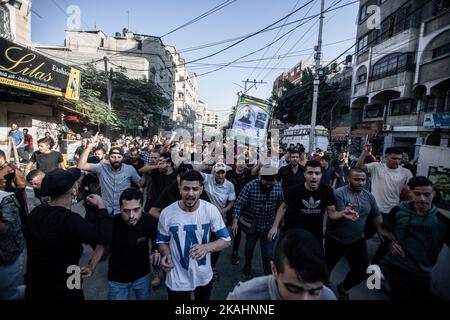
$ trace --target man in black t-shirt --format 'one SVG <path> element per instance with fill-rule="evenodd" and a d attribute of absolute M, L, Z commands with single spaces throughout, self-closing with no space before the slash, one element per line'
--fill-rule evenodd
<path fill-rule="evenodd" d="M 296 186 L 288 191 L 284 201 L 278 210 L 274 223 L 268 234 L 269 239 L 273 239 L 278 233 L 281 221 L 284 217 L 284 230 L 295 228 L 301 228 L 310 232 L 318 238 L 321 244 L 323 237 L 323 219 L 326 209 L 331 220 L 345 218 L 355 221 L 357 218 L 357 212 L 348 207 L 341 211 L 336 211 L 335 206 L 336 202 L 332 188 L 326 185 L 320 184 L 322 173 L 320 162 L 313 160 L 306 163 L 304 176 L 305 180 L 304 184 Z"/>
<path fill-rule="evenodd" d="M 142 173 L 139 172 L 140 169 L 144 167 L 145 164 L 143 159 L 140 157 L 139 152 L 137 148 L 131 148 L 129 152 L 129 158 L 123 162 L 126 164 L 133 166 L 140 177 L 142 177 Z"/>
<path fill-rule="evenodd" d="M 304 168 L 299 164 L 300 158 L 300 151 L 297 149 L 292 149 L 289 151 L 290 157 L 290 163 L 285 166 L 280 168 L 277 176 L 277 180 L 281 182 L 283 189 L 284 196 L 286 197 L 288 190 L 299 184 L 303 184 L 305 180 L 304 177 Z"/>
<path fill-rule="evenodd" d="M 150 210 L 150 215 L 155 219 L 159 219 L 161 211 L 173 203 L 177 201 L 181 200 L 181 196 L 179 188 L 180 181 L 182 175 L 191 170 L 193 170 L 192 166 L 190 165 L 181 164 L 177 170 L 177 175 L 176 180 L 164 188 L 156 200 L 153 204 L 153 206 Z M 212 203 L 208 195 L 204 189 L 200 195 L 200 199 L 204 200 L 210 203 Z"/>
<path fill-rule="evenodd" d="M 130 188 L 124 191 L 120 197 L 121 214 L 114 217 L 114 221 L 112 241 L 109 247 L 110 251 L 108 274 L 109 285 L 108 286 L 108 300 L 129 300 L 129 295 L 130 289 L 134 290 L 135 294 L 137 300 L 146 300 L 150 299 L 151 281 L 150 264 L 159 264 L 160 258 L 159 252 L 155 250 L 150 255 L 150 247 L 151 239 L 156 239 L 156 234 L 152 231 L 150 215 L 143 213 L 143 194 L 138 189 Z M 82 268 L 82 273 L 88 276 L 92 275 L 105 250 L 104 246 L 98 245 L 88 266 Z"/>
<path fill-rule="evenodd" d="M 38 139 L 38 145 L 39 151 L 35 151 L 32 156 L 25 168 L 25 172 L 26 174 L 30 171 L 33 164 L 36 163 L 37 170 L 38 169 L 46 174 L 51 171 L 57 168 L 65 169 L 63 156 L 60 152 L 51 150 L 50 146 L 51 142 L 50 138 L 46 138 Z"/>

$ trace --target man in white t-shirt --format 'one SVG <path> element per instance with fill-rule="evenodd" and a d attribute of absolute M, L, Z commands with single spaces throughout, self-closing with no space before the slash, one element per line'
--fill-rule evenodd
<path fill-rule="evenodd" d="M 158 227 L 157 243 L 162 256 L 161 265 L 167 273 L 166 282 L 169 300 L 190 300 L 192 291 L 196 300 L 209 300 L 212 288 L 212 282 L 213 274 L 211 266 L 211 252 L 218 252 L 229 246 L 231 241 L 228 231 L 218 209 L 213 205 L 199 198 L 203 189 L 203 177 L 198 171 L 190 171 L 181 177 L 180 184 L 180 192 L 182 200 L 176 202 L 163 210 L 160 217 Z M 211 232 L 215 234 L 217 240 L 209 242 Z"/>
<path fill-rule="evenodd" d="M 371 192 L 375 198 L 375 200 L 384 219 L 393 207 L 399 204 L 402 191 L 408 191 L 407 183 L 413 176 L 410 170 L 400 166 L 402 159 L 402 150 L 394 147 L 390 147 L 385 150 L 385 163 L 375 162 L 364 164 L 364 161 L 370 153 L 370 144 L 366 143 L 363 151 L 357 162 L 356 167 L 367 170 L 371 177 Z M 377 264 L 383 258 L 386 252 L 386 245 L 382 244 L 378 249 L 372 263 Z M 372 222 L 368 218 L 365 233 L 366 239 L 371 239 L 376 232 Z"/>
<path fill-rule="evenodd" d="M 217 208 L 222 216 L 226 224 L 231 227 L 232 223 L 232 211 L 236 198 L 234 184 L 225 178 L 227 169 L 227 166 L 222 162 L 217 162 L 212 169 L 211 174 L 202 173 L 204 186 L 205 190 L 211 201 Z M 215 268 L 221 252 L 217 252 L 211 255 L 211 263 L 214 273 L 214 280 L 217 280 L 218 274 Z M 215 239 L 213 235 L 213 240 Z"/>

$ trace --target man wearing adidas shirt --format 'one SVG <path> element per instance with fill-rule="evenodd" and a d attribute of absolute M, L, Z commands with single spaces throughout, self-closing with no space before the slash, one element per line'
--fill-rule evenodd
<path fill-rule="evenodd" d="M 213 273 L 211 266 L 211 252 L 219 252 L 230 245 L 231 239 L 219 210 L 213 205 L 199 198 L 203 188 L 203 177 L 198 171 L 190 171 L 180 178 L 180 192 L 182 200 L 175 202 L 163 210 L 160 217 L 158 227 L 157 243 L 162 256 L 161 265 L 167 273 L 166 282 L 169 300 L 189 300 L 193 291 L 195 300 L 209 300 L 211 294 Z M 218 240 L 208 242 L 212 231 Z"/>
<path fill-rule="evenodd" d="M 322 173 L 320 162 L 312 160 L 306 163 L 304 176 L 305 182 L 290 189 L 287 193 L 283 203 L 279 208 L 273 225 L 268 234 L 268 237 L 273 239 L 279 233 L 280 223 L 284 217 L 283 231 L 295 228 L 301 228 L 311 232 L 322 244 L 323 238 L 323 216 L 327 209 L 329 218 L 335 220 L 345 218 L 355 221 L 359 214 L 350 207 L 346 207 L 341 211 L 336 211 L 335 206 L 336 202 L 333 190 L 330 186 L 320 184 Z"/>

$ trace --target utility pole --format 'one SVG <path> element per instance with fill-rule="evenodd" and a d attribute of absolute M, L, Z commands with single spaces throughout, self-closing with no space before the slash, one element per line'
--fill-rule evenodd
<path fill-rule="evenodd" d="M 256 81 L 256 79 L 252 80 L 246 79 L 248 80 L 242 81 L 245 85 L 245 89 L 244 94 L 245 94 L 254 86 L 256 87 L 257 84 L 267 84 L 267 82 L 263 82 L 263 80 L 260 81 Z M 252 83 L 252 86 L 251 87 L 247 89 L 247 85 L 248 83 Z"/>
<path fill-rule="evenodd" d="M 107 97 L 108 109 L 111 110 L 112 110 L 112 105 L 111 101 L 112 97 L 112 68 L 110 73 L 108 76 L 108 59 L 105 55 L 104 57 L 105 75 L 106 84 L 107 88 Z M 107 136 L 110 136 L 110 129 L 109 127 L 105 127 Z"/>
<path fill-rule="evenodd" d="M 311 125 L 309 141 L 309 153 L 312 154 L 315 148 L 315 131 L 317 111 L 318 97 L 319 87 L 320 81 L 319 75 L 321 56 L 322 38 L 322 34 L 324 14 L 324 0 L 321 0 L 321 11 L 319 28 L 318 43 L 316 47 L 315 60 L 315 66 L 316 66 L 314 82 L 313 83 L 314 87 L 313 96 L 312 110 L 311 121 Z"/>

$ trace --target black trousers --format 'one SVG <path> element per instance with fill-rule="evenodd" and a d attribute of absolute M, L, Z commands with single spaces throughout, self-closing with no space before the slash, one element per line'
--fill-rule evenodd
<path fill-rule="evenodd" d="M 377 250 L 372 260 L 372 264 L 376 264 L 379 265 L 381 261 L 387 253 L 389 245 L 389 243 L 385 242 L 381 242 L 377 249 Z M 370 214 L 367 219 L 364 233 L 365 235 L 365 239 L 368 240 L 372 238 L 375 235 L 377 231 L 375 227 L 374 220 L 375 216 Z M 383 218 L 383 222 L 387 217 L 387 213 L 381 213 Z"/>
<path fill-rule="evenodd" d="M 389 280 L 390 288 L 390 294 L 392 300 L 432 300 L 432 295 L 430 292 L 430 277 L 425 276 L 417 275 L 404 269 L 389 265 L 387 275 Z"/>
<path fill-rule="evenodd" d="M 328 270 L 331 276 L 331 272 L 344 254 L 349 264 L 350 269 L 343 282 L 343 289 L 348 290 L 357 285 L 367 278 L 368 257 L 366 243 L 365 239 L 361 239 L 351 244 L 344 244 L 327 235 L 325 237 L 325 253 Z"/>
<path fill-rule="evenodd" d="M 194 300 L 199 301 L 205 301 L 210 300 L 210 296 L 212 291 L 212 281 L 210 281 L 207 285 L 198 287 L 193 291 L 194 293 Z M 168 296 L 168 300 L 191 300 L 191 295 L 192 291 L 173 291 L 168 288 L 167 287 Z"/>

